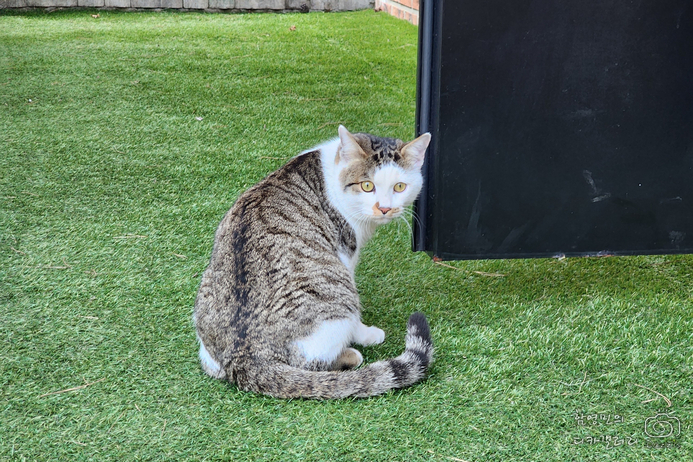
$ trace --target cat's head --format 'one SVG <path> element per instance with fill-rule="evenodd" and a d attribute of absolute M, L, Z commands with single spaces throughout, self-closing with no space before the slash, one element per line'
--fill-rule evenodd
<path fill-rule="evenodd" d="M 340 142 L 335 159 L 341 192 L 348 205 L 349 213 L 355 221 L 377 224 L 386 223 L 402 215 L 407 207 L 412 204 L 420 192 L 423 181 L 421 170 L 426 150 L 431 138 L 430 133 L 425 133 L 409 143 L 405 143 L 397 139 L 376 137 L 372 135 L 360 133 L 353 134 L 340 124 L 339 129 Z"/>

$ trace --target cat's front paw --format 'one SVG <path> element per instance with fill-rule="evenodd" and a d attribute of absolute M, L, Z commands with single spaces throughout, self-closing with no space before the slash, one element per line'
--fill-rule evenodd
<path fill-rule="evenodd" d="M 381 329 L 374 326 L 368 326 L 363 325 L 360 333 L 360 337 L 355 341 L 358 343 L 365 346 L 373 345 L 382 343 L 385 338 L 385 332 Z"/>

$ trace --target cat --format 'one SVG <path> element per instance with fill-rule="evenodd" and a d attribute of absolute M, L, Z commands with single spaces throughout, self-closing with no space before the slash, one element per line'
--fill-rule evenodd
<path fill-rule="evenodd" d="M 378 226 L 401 216 L 421 191 L 423 178 L 420 171 L 431 136 L 427 133 L 406 144 L 399 140 L 360 133 L 353 134 L 340 124 L 337 138 L 300 154 L 241 195 L 222 220 L 216 232 L 210 263 L 203 275 L 195 303 L 193 318 L 200 347 L 199 355 L 203 370 L 212 377 L 235 382 L 240 389 L 282 398 L 317 398 L 368 397 L 411 385 L 423 378 L 432 360 L 433 349 L 428 322 L 422 313 L 413 313 L 408 320 L 405 351 L 396 358 L 376 362 L 357 370 L 364 358 L 351 344 L 372 345 L 384 342 L 384 330 L 361 323 L 359 298 L 353 277 L 360 251 Z"/>

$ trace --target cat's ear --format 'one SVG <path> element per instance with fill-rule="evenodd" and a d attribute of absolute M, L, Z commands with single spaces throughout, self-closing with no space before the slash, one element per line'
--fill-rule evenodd
<path fill-rule="evenodd" d="M 336 161 L 338 163 L 343 160 L 343 161 L 350 162 L 351 160 L 364 158 L 367 156 L 354 137 L 343 125 L 339 125 L 338 131 L 341 145 Z"/>
<path fill-rule="evenodd" d="M 414 140 L 403 146 L 401 150 L 403 158 L 414 168 L 417 169 L 421 168 L 424 160 L 426 150 L 430 142 L 431 138 L 430 133 L 424 133 Z"/>

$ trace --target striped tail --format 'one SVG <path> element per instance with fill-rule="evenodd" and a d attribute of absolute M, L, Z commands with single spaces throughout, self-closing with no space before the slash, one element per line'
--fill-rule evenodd
<path fill-rule="evenodd" d="M 279 363 L 263 367 L 252 377 L 246 376 L 246 380 L 238 380 L 239 388 L 281 398 L 299 398 L 332 399 L 351 397 L 367 397 L 382 394 L 391 389 L 407 387 L 423 379 L 433 359 L 433 345 L 431 340 L 429 326 L 425 316 L 418 312 L 411 315 L 408 321 L 405 342 L 406 350 L 398 357 L 373 363 L 360 369 L 345 371 L 310 371 Z"/>

